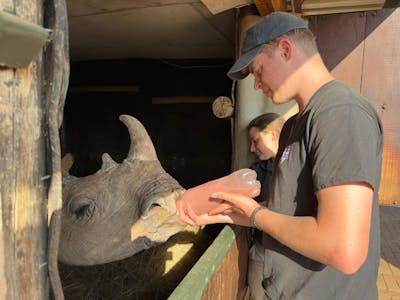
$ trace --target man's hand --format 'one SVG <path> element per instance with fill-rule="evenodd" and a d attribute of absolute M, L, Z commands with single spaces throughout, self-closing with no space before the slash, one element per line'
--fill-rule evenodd
<path fill-rule="evenodd" d="M 189 205 L 187 206 L 186 213 L 184 220 L 192 225 L 202 225 L 218 223 L 228 223 L 251 227 L 250 215 L 255 208 L 260 205 L 252 198 L 238 194 L 234 194 L 223 192 L 218 192 L 211 195 L 215 198 L 223 200 L 225 201 L 205 214 L 198 216 Z"/>

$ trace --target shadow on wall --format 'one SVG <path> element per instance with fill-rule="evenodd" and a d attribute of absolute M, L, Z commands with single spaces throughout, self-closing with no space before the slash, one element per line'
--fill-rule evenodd
<path fill-rule="evenodd" d="M 400 207 L 390 206 L 380 206 L 381 237 L 381 257 L 386 261 L 396 267 L 400 269 Z"/>
<path fill-rule="evenodd" d="M 326 65 L 329 70 L 332 70 L 362 43 L 367 39 L 369 35 L 397 10 L 395 9 L 384 9 L 377 11 L 360 12 L 339 14 L 335 14 L 310 17 L 310 29 L 313 31 L 317 38 L 317 44 Z M 352 28 L 344 33 L 338 33 L 338 24 L 343 28 Z"/>

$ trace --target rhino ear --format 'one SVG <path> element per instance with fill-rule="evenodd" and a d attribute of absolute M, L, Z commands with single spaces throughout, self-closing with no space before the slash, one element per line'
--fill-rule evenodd
<path fill-rule="evenodd" d="M 103 153 L 102 158 L 102 164 L 100 172 L 101 171 L 105 171 L 119 164 L 115 162 L 108 153 Z"/>
<path fill-rule="evenodd" d="M 61 162 L 62 174 L 63 176 L 67 176 L 69 175 L 69 171 L 71 168 L 74 162 L 74 158 L 72 154 L 71 153 L 67 153 L 62 159 Z"/>
<path fill-rule="evenodd" d="M 158 160 L 153 144 L 147 132 L 141 123 L 135 118 L 131 116 L 127 115 L 122 115 L 118 118 L 127 126 L 130 136 L 130 141 L 131 139 L 130 147 L 128 155 L 126 159 L 130 161 L 137 159 L 140 160 Z"/>

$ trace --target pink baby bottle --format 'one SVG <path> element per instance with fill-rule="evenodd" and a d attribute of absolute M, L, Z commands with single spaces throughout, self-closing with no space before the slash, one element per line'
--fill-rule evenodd
<path fill-rule="evenodd" d="M 242 168 L 228 175 L 205 183 L 187 190 L 180 199 L 177 200 L 177 216 L 184 216 L 188 206 L 190 206 L 195 213 L 199 215 L 207 213 L 212 209 L 218 206 L 223 200 L 212 198 L 211 195 L 215 192 L 225 192 L 245 195 L 252 198 L 258 196 L 260 192 L 260 182 L 256 180 L 256 171 L 246 168 Z"/>

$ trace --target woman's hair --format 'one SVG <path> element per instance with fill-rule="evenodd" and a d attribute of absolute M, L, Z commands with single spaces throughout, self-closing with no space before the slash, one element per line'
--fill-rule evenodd
<path fill-rule="evenodd" d="M 249 130 L 253 127 L 257 128 L 260 132 L 262 131 L 269 130 L 273 129 L 280 133 L 285 121 L 283 117 L 276 113 L 265 113 L 255 118 L 248 124 L 247 129 L 248 130 Z"/>

